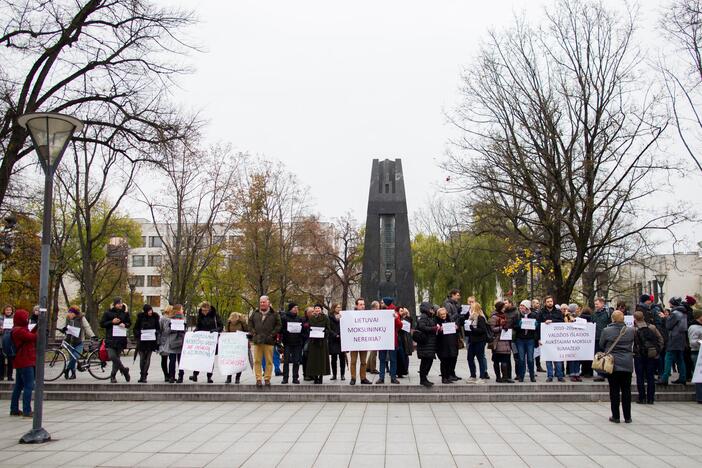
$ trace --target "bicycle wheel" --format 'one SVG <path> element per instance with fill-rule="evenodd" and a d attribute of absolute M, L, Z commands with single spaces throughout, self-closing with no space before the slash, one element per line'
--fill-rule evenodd
<path fill-rule="evenodd" d="M 44 381 L 53 381 L 59 378 L 63 374 L 66 367 L 66 362 L 67 360 L 65 355 L 61 349 L 51 349 L 46 351 L 45 355 L 44 374 Z"/>
<path fill-rule="evenodd" d="M 110 370 L 107 363 L 102 362 L 99 358 L 98 349 L 90 353 L 86 362 L 87 368 L 90 374 L 95 378 L 99 380 L 106 380 L 110 378 Z"/>

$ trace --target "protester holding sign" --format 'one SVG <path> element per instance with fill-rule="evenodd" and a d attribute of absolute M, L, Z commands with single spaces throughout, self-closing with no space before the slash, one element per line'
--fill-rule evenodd
<path fill-rule="evenodd" d="M 331 305 L 329 318 L 330 322 L 330 332 L 328 338 L 329 353 L 331 356 L 331 366 L 332 376 L 330 380 L 337 380 L 337 360 L 341 380 L 345 380 L 346 356 L 341 347 L 341 338 L 340 319 L 341 305 L 336 303 Z"/>
<path fill-rule="evenodd" d="M 70 306 L 62 324 L 57 324 L 57 329 L 66 335 L 65 340 L 75 351 L 76 354 L 70 351 L 68 363 L 64 372 L 64 379 L 76 379 L 76 358 L 82 353 L 84 345 L 83 341 L 83 337 L 91 338 L 95 336 L 86 317 L 82 315 L 78 306 Z"/>
<path fill-rule="evenodd" d="M 330 320 L 322 311 L 321 307 L 314 306 L 309 320 L 310 326 L 310 333 L 308 349 L 307 370 L 307 375 L 313 378 L 315 384 L 322 384 L 324 375 L 330 375 L 328 343 L 328 337 L 330 333 Z"/>
<path fill-rule="evenodd" d="M 671 383 L 686 384 L 686 366 L 684 358 L 684 352 L 687 341 L 687 313 L 680 297 L 673 297 L 668 301 L 673 308 L 671 313 L 666 312 L 658 314 L 664 319 L 665 328 L 667 331 L 667 346 L 664 366 L 664 370 L 659 383 L 662 385 L 668 385 L 668 380 L 672 371 L 673 364 L 676 364 L 678 372 L 678 379 Z"/>
<path fill-rule="evenodd" d="M 698 309 L 693 311 L 693 322 L 688 329 L 688 335 L 690 346 L 692 363 L 695 365 L 692 380 L 695 386 L 696 396 L 696 401 L 702 404 L 702 361 L 699 356 L 702 339 L 702 310 Z"/>
<path fill-rule="evenodd" d="M 501 383 L 515 383 L 511 378 L 512 371 L 510 358 L 512 353 L 511 344 L 512 340 L 511 335 L 512 330 L 509 323 L 504 310 L 505 304 L 501 301 L 495 302 L 495 309 L 488 322 L 494 335 L 494 339 L 490 346 L 493 352 L 492 355 L 493 366 L 496 377 L 496 382 Z"/>
<path fill-rule="evenodd" d="M 614 423 L 620 423 L 620 401 L 625 423 L 631 423 L 631 381 L 633 369 L 633 346 L 635 338 L 635 330 L 631 327 L 626 327 L 624 323 L 624 314 L 620 311 L 616 311 L 611 315 L 612 323 L 605 328 L 600 337 L 600 347 L 614 357 L 614 372 L 607 377 L 609 385 L 611 410 L 612 416 L 608 419 Z"/>
<path fill-rule="evenodd" d="M 355 385 L 357 373 L 356 367 L 357 361 L 359 364 L 359 368 L 358 372 L 360 377 L 360 384 L 369 385 L 372 383 L 366 378 L 366 371 L 367 351 L 352 351 L 350 353 L 350 368 L 351 374 L 350 385 Z M 365 300 L 362 298 L 357 298 L 355 302 L 355 310 L 365 310 Z"/>
<path fill-rule="evenodd" d="M 269 297 L 264 295 L 259 298 L 259 308 L 253 311 L 250 316 L 248 322 L 250 331 L 254 345 L 254 371 L 256 378 L 256 387 L 263 387 L 262 379 L 265 379 L 265 385 L 270 387 L 270 381 L 272 372 L 273 354 L 273 347 L 276 342 L 276 335 L 281 331 L 281 320 L 280 315 L 271 309 Z M 262 368 L 262 361 L 264 357 L 267 364 L 264 371 Z"/>
<path fill-rule="evenodd" d="M 135 357 L 139 355 L 140 375 L 139 383 L 147 383 L 147 377 L 151 359 L 151 354 L 157 351 L 160 337 L 160 328 L 159 326 L 160 318 L 158 314 L 154 312 L 152 306 L 148 304 L 144 304 L 143 309 L 137 316 L 133 332 L 137 343 Z"/>
<path fill-rule="evenodd" d="M 657 329 L 654 324 L 650 324 L 645 321 L 644 312 L 638 308 L 633 315 L 634 321 L 635 338 L 634 347 L 634 364 L 636 372 L 636 378 L 638 394 L 637 404 L 654 404 L 655 394 L 655 380 L 654 373 L 657 366 L 659 356 L 664 344 L 664 340 Z"/>
<path fill-rule="evenodd" d="M 538 338 L 538 331 L 537 314 L 530 309 L 531 304 L 529 300 L 523 300 L 519 305 L 519 318 L 515 330 L 515 342 L 518 352 L 518 359 L 516 373 L 517 378 L 519 382 L 523 382 L 525 377 L 526 370 L 528 369 L 531 382 L 535 382 L 534 357 L 534 345 Z"/>
<path fill-rule="evenodd" d="M 303 320 L 299 315 L 299 310 L 298 305 L 292 302 L 288 304 L 286 313 L 282 315 L 282 343 L 284 347 L 283 366 L 283 378 L 281 383 L 286 384 L 289 382 L 290 370 L 291 363 L 293 368 L 292 381 L 293 384 L 300 384 L 299 375 L 299 368 L 302 362 L 303 347 L 304 343 L 303 330 Z"/>
<path fill-rule="evenodd" d="M 183 307 L 179 303 L 168 308 L 160 320 L 161 342 L 161 352 L 168 356 L 168 383 L 183 383 L 184 371 L 179 369 L 178 375 L 178 379 L 175 378 L 176 365 L 180 363 L 185 334 Z"/>
<path fill-rule="evenodd" d="M 224 326 L 221 318 L 214 307 L 209 302 L 205 301 L 199 305 L 195 331 L 206 331 L 212 333 L 222 333 Z M 188 378 L 193 382 L 197 382 L 199 372 L 194 370 L 192 376 Z M 212 376 L 212 372 L 207 372 L 207 383 L 213 383 Z"/>
<path fill-rule="evenodd" d="M 543 323 L 547 324 L 554 323 L 563 323 L 564 319 L 563 315 L 559 309 L 554 306 L 554 300 L 552 296 L 546 296 L 544 300 L 544 307 L 539 314 L 539 324 Z M 564 376 L 563 361 L 547 361 L 546 365 L 547 369 L 547 382 L 552 382 L 554 375 L 554 366 L 555 368 L 555 374 L 559 382 L 564 382 L 565 380 Z"/>
<path fill-rule="evenodd" d="M 458 344 L 459 336 L 457 333 L 456 324 L 449 316 L 446 308 L 442 307 L 437 310 L 436 322 L 438 326 L 436 353 L 440 361 L 440 373 L 442 380 L 442 384 L 451 384 L 458 380 L 454 376 L 458 353 Z M 460 318 L 457 313 L 456 318 Z"/>
<path fill-rule="evenodd" d="M 6 331 L 11 338 L 16 354 L 14 362 L 17 376 L 11 397 L 10 412 L 10 416 L 17 416 L 32 417 L 31 402 L 35 381 L 36 350 L 37 332 L 36 326 L 31 332 L 28 328 L 29 313 L 26 310 L 20 309 L 15 312 L 13 326 L 12 330 Z M 21 394 L 23 398 L 23 408 L 21 413 L 19 410 L 19 399 Z"/>
<path fill-rule="evenodd" d="M 470 373 L 470 378 L 467 383 L 482 383 L 490 378 L 487 371 L 487 362 L 485 354 L 485 349 L 487 344 L 491 339 L 492 333 L 481 305 L 474 301 L 471 305 L 471 309 L 469 317 L 464 323 L 464 328 L 468 341 L 468 362 Z M 476 377 L 476 368 L 475 361 L 477 358 L 479 369 L 479 381 Z"/>
<path fill-rule="evenodd" d="M 230 333 L 241 332 L 247 332 L 248 328 L 245 315 L 237 312 L 232 312 L 229 316 L 227 321 L 226 328 L 226 332 Z M 242 372 L 237 372 L 235 376 L 235 384 L 239 384 Z M 228 374 L 225 383 L 229 385 L 232 381 L 232 375 Z"/>
<path fill-rule="evenodd" d="M 420 380 L 420 385 L 427 387 L 431 387 L 435 384 L 428 380 L 427 376 L 431 369 L 436 352 L 437 337 L 438 327 L 435 320 L 433 306 L 427 302 L 420 303 L 420 311 L 421 315 L 417 322 L 417 326 L 413 338 L 417 343 L 417 353 L 418 357 L 421 361 L 419 370 Z"/>
<path fill-rule="evenodd" d="M 127 336 L 126 332 L 131 325 L 131 319 L 126 306 L 120 297 L 117 297 L 113 300 L 112 307 L 103 314 L 100 323 L 101 327 L 105 329 L 105 343 L 112 366 L 110 378 L 111 383 L 116 383 L 116 375 L 118 371 L 122 373 L 126 381 L 130 381 L 129 369 L 122 364 L 120 357 L 121 353 L 127 346 Z"/>
<path fill-rule="evenodd" d="M 399 346 L 398 339 L 398 334 L 402 327 L 402 321 L 398 312 L 394 312 L 393 319 L 394 317 L 393 326 L 394 349 L 380 350 L 378 354 L 380 362 L 379 378 L 376 382 L 376 384 L 384 384 L 385 374 L 389 366 L 389 372 L 392 385 L 401 383 L 397 379 L 397 350 Z"/>
<path fill-rule="evenodd" d="M 592 320 L 596 326 L 596 331 L 595 352 L 603 352 L 599 345 L 601 335 L 603 331 L 611 322 L 610 313 L 605 304 L 606 302 L 604 298 L 599 297 L 594 300 L 595 306 L 595 311 L 592 316 Z M 598 377 L 592 380 L 595 382 L 603 382 L 605 379 L 605 374 L 601 372 L 597 372 Z"/>
<path fill-rule="evenodd" d="M 13 380 L 13 356 L 10 349 L 10 332 L 13 327 L 13 323 L 14 307 L 11 305 L 4 305 L 3 312 L 0 316 L 0 336 L 2 336 L 2 342 L 0 345 L 0 380 L 4 380 L 7 377 L 8 382 Z"/>
<path fill-rule="evenodd" d="M 400 306 L 399 310 L 399 314 L 402 321 L 401 328 L 398 333 L 397 363 L 397 378 L 402 378 L 408 375 L 409 371 L 409 358 L 413 353 L 413 348 L 414 348 L 411 336 L 411 331 L 413 327 L 413 321 L 408 309 Z"/>

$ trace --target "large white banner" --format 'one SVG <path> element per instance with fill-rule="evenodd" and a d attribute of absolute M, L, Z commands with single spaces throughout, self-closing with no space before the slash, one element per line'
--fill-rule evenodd
<path fill-rule="evenodd" d="M 218 333 L 211 333 L 207 331 L 199 331 L 197 332 L 187 332 L 184 338 L 179 369 L 204 372 L 212 372 L 217 344 L 218 338 Z"/>
<path fill-rule="evenodd" d="M 340 321 L 341 343 L 342 351 L 357 351 L 390 350 L 395 349 L 394 311 L 390 310 L 366 310 L 362 311 L 352 310 L 347 311 L 342 311 Z"/>
<path fill-rule="evenodd" d="M 692 383 L 698 384 L 702 384 L 702 352 L 700 352 L 696 361 L 692 379 Z M 700 341 L 700 344 L 702 344 L 702 341 Z"/>
<path fill-rule="evenodd" d="M 219 340 L 218 357 L 217 361 L 220 375 L 227 376 L 235 374 L 244 371 L 248 365 L 248 346 L 247 333 L 240 331 L 227 333 L 220 334 Z"/>
<path fill-rule="evenodd" d="M 583 361 L 592 360 L 594 356 L 594 352 L 596 331 L 596 325 L 593 323 L 552 323 L 540 325 L 541 342 L 543 343 L 541 347 L 541 357 L 542 361 Z"/>

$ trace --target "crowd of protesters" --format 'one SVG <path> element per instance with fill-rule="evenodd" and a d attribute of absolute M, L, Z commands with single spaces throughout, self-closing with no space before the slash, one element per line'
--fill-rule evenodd
<path fill-rule="evenodd" d="M 246 332 L 249 339 L 250 356 L 257 387 L 270 386 L 273 374 L 284 384 L 300 384 L 301 380 L 322 384 L 325 376 L 334 381 L 349 378 L 349 385 L 397 384 L 409 374 L 410 357 L 416 352 L 421 386 L 434 386 L 428 377 L 434 362 L 438 358 L 441 384 L 454 384 L 464 379 L 457 374 L 459 350 L 466 348 L 468 375 L 464 377 L 467 384 L 483 384 L 491 380 L 487 359 L 489 350 L 495 382 L 502 384 L 537 380 L 538 373 L 546 373 L 545 382 L 582 382 L 584 378 L 609 383 L 613 422 L 619 422 L 621 404 L 624 421 L 631 422 L 631 381 L 635 372 L 639 404 L 654 404 L 656 385 L 685 384 L 691 379 L 702 339 L 702 310 L 694 309 L 695 299 L 674 297 L 669 300 L 670 308 L 663 308 L 647 295 L 643 295 L 632 311 L 621 301 L 612 310 L 603 298 L 596 298 L 594 310 L 575 303 L 557 305 L 552 296 L 515 303 L 508 299 L 497 301 L 487 310 L 471 296 L 462 304 L 460 290 L 453 289 L 443 304 L 421 303 L 416 317 L 389 297 L 367 304 L 362 297 L 355 301 L 355 310 L 392 310 L 394 319 L 394 350 L 343 352 L 341 345 L 341 306 L 335 303 L 327 310 L 320 304 L 302 308 L 291 302 L 283 313 L 274 311 L 267 295 L 260 298 L 259 307 L 247 315 L 232 311 L 225 323 L 212 304 L 204 302 L 199 305 L 194 330 L 215 333 Z M 128 344 L 127 331 L 131 329 L 135 340 L 140 372 L 139 384 L 147 382 L 152 353 L 160 354 L 164 383 L 184 383 L 184 370 L 177 370 L 188 324 L 181 304 L 167 306 L 160 316 L 147 304 L 137 316 L 134 324 L 121 298 L 116 298 L 100 320 L 111 368 L 110 381 L 116 383 L 118 372 L 129 383 L 131 370 L 121 361 Z M 3 310 L 0 322 L 2 333 L 2 351 L 0 355 L 0 379 L 13 380 L 13 368 L 16 376 L 11 405 L 11 415 L 31 415 L 31 398 L 34 376 L 37 309 L 31 314 L 8 305 Z M 614 356 L 614 371 L 609 374 L 593 372 L 592 361 L 540 362 L 540 324 L 579 322 L 595 323 L 595 352 L 605 352 Z M 82 349 L 83 339 L 96 336 L 78 307 L 72 306 L 58 330 L 64 332 L 74 350 Z M 75 360 L 72 356 L 64 375 L 65 379 L 75 379 Z M 696 384 L 696 400 L 702 404 L 702 384 Z M 198 372 L 193 372 L 189 380 L 198 382 Z M 207 373 L 207 383 L 214 383 L 213 373 Z M 23 410 L 19 410 L 19 396 L 23 396 Z M 237 373 L 234 382 L 240 384 L 241 373 Z M 674 370 L 678 373 L 676 380 L 670 380 Z M 628 327 L 624 318 L 633 315 Z M 224 383 L 233 383 L 230 374 Z"/>

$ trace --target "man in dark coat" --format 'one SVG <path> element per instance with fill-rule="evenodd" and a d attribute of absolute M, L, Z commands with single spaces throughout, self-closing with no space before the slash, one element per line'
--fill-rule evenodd
<path fill-rule="evenodd" d="M 273 362 L 273 347 L 276 343 L 277 335 L 280 331 L 281 327 L 281 320 L 280 315 L 271 308 L 268 296 L 262 296 L 259 300 L 259 309 L 253 311 L 249 318 L 249 330 L 252 336 L 252 340 L 254 344 L 254 369 L 256 377 L 256 383 L 257 387 L 263 387 L 262 378 L 265 379 L 265 385 L 270 387 L 270 380 L 273 366 L 269 364 Z M 267 364 L 264 372 L 262 362 L 264 358 Z"/>
<path fill-rule="evenodd" d="M 288 303 L 287 312 L 281 316 L 282 322 L 281 332 L 282 334 L 282 343 L 284 347 L 283 374 L 282 384 L 286 384 L 289 382 L 290 364 L 293 366 L 293 384 L 300 384 L 299 377 L 299 368 L 302 361 L 302 351 L 304 342 L 302 330 L 303 324 L 303 320 L 299 315 L 299 309 L 296 303 Z"/>
<path fill-rule="evenodd" d="M 659 383 L 663 385 L 668 385 L 668 379 L 672 371 L 672 365 L 676 363 L 679 374 L 678 380 L 671 383 L 686 384 L 686 370 L 685 361 L 683 355 L 687 342 L 687 317 L 686 310 L 682 303 L 682 299 L 678 297 L 672 297 L 669 301 L 672 308 L 671 313 L 661 313 L 665 318 L 665 326 L 668 336 L 664 370 Z"/>
<path fill-rule="evenodd" d="M 592 321 L 596 326 L 595 352 L 600 352 L 604 351 L 600 347 L 599 343 L 602 332 L 611 322 L 610 314 L 603 297 L 599 297 L 594 300 L 595 307 L 595 311 L 592 315 Z M 605 382 L 605 374 L 599 371 L 597 371 L 598 377 L 594 378 L 593 381 L 598 382 Z"/>
<path fill-rule="evenodd" d="M 449 294 L 446 300 L 444 301 L 443 306 L 447 311 L 448 317 L 450 321 L 455 322 L 460 314 L 461 310 L 461 306 L 460 302 L 461 298 L 460 290 L 456 289 L 452 289 Z"/>
<path fill-rule="evenodd" d="M 416 330 L 420 332 L 421 339 L 417 342 L 417 356 L 421 360 L 419 372 L 420 376 L 420 384 L 426 387 L 430 387 L 434 385 L 427 377 L 433 363 L 436 352 L 437 332 L 438 328 L 434 316 L 434 311 L 432 305 L 427 302 L 420 303 L 420 316 L 417 322 Z"/>
<path fill-rule="evenodd" d="M 137 341 L 135 357 L 139 355 L 140 375 L 139 383 L 147 383 L 147 377 L 152 353 L 158 351 L 158 345 L 160 341 L 160 329 L 159 322 L 160 318 L 158 314 L 154 312 L 151 305 L 145 304 L 142 311 L 137 316 L 133 332 L 134 336 Z"/>
<path fill-rule="evenodd" d="M 104 313 L 100 321 L 100 326 L 105 329 L 105 343 L 108 353 L 109 358 L 112 363 L 112 369 L 110 377 L 111 383 L 116 383 L 116 375 L 118 371 L 122 373 L 126 381 L 130 381 L 129 369 L 122 364 L 120 357 L 121 352 L 126 348 L 128 343 L 126 331 L 131 327 L 131 319 L 126 306 L 120 297 L 116 297 L 113 301 L 112 307 Z"/>

